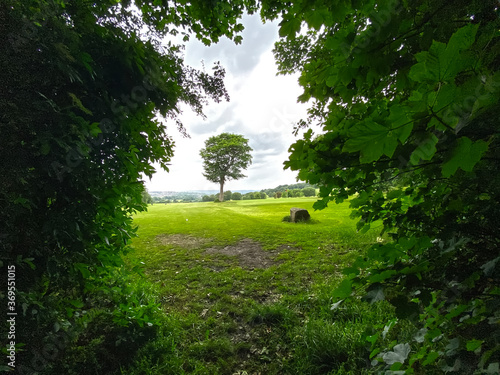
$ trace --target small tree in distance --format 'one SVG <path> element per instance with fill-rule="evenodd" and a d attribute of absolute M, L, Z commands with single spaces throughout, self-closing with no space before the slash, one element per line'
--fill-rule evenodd
<path fill-rule="evenodd" d="M 232 192 L 231 199 L 234 200 L 241 200 L 242 198 L 242 194 L 238 192 L 234 192 L 233 194 Z"/>
<path fill-rule="evenodd" d="M 203 164 L 205 173 L 202 174 L 211 182 L 219 183 L 220 187 L 219 201 L 224 201 L 224 185 L 226 181 L 239 179 L 245 177 L 241 172 L 249 166 L 252 158 L 250 152 L 252 149 L 248 144 L 248 140 L 240 135 L 227 133 L 223 133 L 217 136 L 214 136 L 205 141 L 205 148 L 200 150 L 200 154 L 204 161 Z"/>

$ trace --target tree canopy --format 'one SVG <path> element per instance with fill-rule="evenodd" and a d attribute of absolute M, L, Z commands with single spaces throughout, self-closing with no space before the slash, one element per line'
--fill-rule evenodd
<path fill-rule="evenodd" d="M 350 198 L 354 217 L 359 217 L 358 230 L 367 231 L 372 224 L 382 225 L 388 243 L 374 245 L 345 272 L 346 278 L 336 293 L 339 300 L 348 297 L 353 290 L 364 290 L 369 301 L 388 299 L 395 307 L 399 317 L 412 319 L 420 330 L 413 338 L 422 344 L 417 350 L 392 363 L 383 359 L 390 349 L 374 347 L 373 358 L 388 369 L 419 373 L 452 370 L 468 373 L 475 367 L 480 371 L 498 367 L 500 348 L 498 341 L 500 296 L 498 272 L 499 250 L 499 139 L 499 10 L 497 1 L 424 2 L 368 1 L 331 2 L 314 1 L 306 4 L 293 1 L 288 8 L 263 7 L 263 13 L 269 17 L 281 16 L 280 40 L 274 50 L 281 74 L 300 72 L 299 82 L 304 90 L 298 101 L 311 103 L 308 118 L 298 123 L 298 128 L 319 123 L 322 133 L 315 136 L 310 128 L 303 138 L 292 145 L 286 167 L 298 171 L 300 179 L 319 186 L 321 199 L 314 207 L 321 210 L 331 201 L 340 202 Z"/>
<path fill-rule="evenodd" d="M 184 129 L 178 117 L 180 103 L 184 103 L 200 116 L 208 98 L 217 101 L 229 99 L 223 83 L 224 69 L 216 64 L 212 73 L 194 70 L 183 63 L 182 46 L 162 42 L 164 35 L 193 32 L 206 43 L 242 30 L 236 18 L 243 12 L 241 7 L 230 7 L 228 2 L 209 3 L 198 0 L 187 5 L 163 2 L 161 8 L 148 1 L 106 1 L 6 0 L 0 2 L 0 83 L 0 106 L 1 162 L 0 202 L 2 217 L 0 223 L 1 267 L 14 266 L 17 271 L 15 311 L 24 318 L 17 320 L 18 344 L 17 361 L 19 372 L 75 373 L 80 370 L 56 366 L 76 366 L 76 361 L 58 361 L 63 352 L 72 357 L 67 343 L 46 358 L 40 354 L 46 342 L 63 331 L 76 348 L 91 337 L 103 337 L 104 342 L 117 340 L 116 334 L 144 337 L 133 332 L 154 318 L 150 306 L 135 295 L 123 275 L 126 267 L 121 258 L 128 241 L 136 232 L 130 215 L 145 208 L 140 195 L 144 190 L 142 177 L 154 174 L 153 161 L 167 169 L 175 147 L 168 132 Z M 106 366 L 114 366 L 128 358 L 133 346 L 119 340 L 117 351 L 123 354 L 122 360 L 105 354 L 92 373 L 105 373 Z"/>
<path fill-rule="evenodd" d="M 225 182 L 246 177 L 242 174 L 242 170 L 246 169 L 251 165 L 252 157 L 250 153 L 252 149 L 248 144 L 248 140 L 241 135 L 226 133 L 219 134 L 221 135 L 210 137 L 205 143 L 205 148 L 201 149 L 200 154 L 203 159 L 204 175 L 208 180 L 219 184 L 220 188 L 219 200 L 222 202 L 224 199 L 224 192 L 223 190 Z"/>

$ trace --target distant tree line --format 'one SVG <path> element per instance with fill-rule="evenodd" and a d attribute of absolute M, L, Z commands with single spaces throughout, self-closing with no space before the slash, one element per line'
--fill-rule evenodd
<path fill-rule="evenodd" d="M 312 197 L 316 196 L 316 189 L 313 187 L 306 187 L 302 189 L 297 188 L 295 189 L 286 189 L 283 191 L 276 191 L 273 195 L 274 198 L 278 198 L 305 197 Z"/>
<path fill-rule="evenodd" d="M 306 197 L 312 197 L 316 196 L 316 189 L 310 185 L 307 187 L 290 189 L 298 185 L 308 185 L 306 184 L 296 184 L 294 185 L 279 185 L 284 190 L 278 190 L 278 188 L 264 190 L 242 194 L 238 192 L 224 191 L 224 201 L 235 200 L 267 199 L 269 197 L 277 198 Z M 201 201 L 206 202 L 219 201 L 219 194 L 213 194 L 211 195 L 204 195 Z"/>
<path fill-rule="evenodd" d="M 267 195 L 272 197 L 277 193 L 282 193 L 282 197 L 284 192 L 289 191 L 298 190 L 302 190 L 306 188 L 310 188 L 314 189 L 314 193 L 312 195 L 307 195 L 305 191 L 303 196 L 312 196 L 316 195 L 315 192 L 316 187 L 308 183 L 295 183 L 297 184 L 284 185 L 280 185 L 274 188 L 270 189 L 263 189 L 262 191 L 266 193 Z M 310 194 L 310 190 L 308 190 L 308 194 Z"/>
<path fill-rule="evenodd" d="M 274 198 L 303 197 L 313 197 L 317 195 L 315 186 L 305 183 L 297 183 L 299 184 L 285 185 L 280 185 L 273 189 L 264 189 L 260 191 L 250 192 L 244 193 L 228 191 L 223 192 L 224 201 L 234 200 L 233 201 L 241 200 L 262 199 L 266 199 L 270 197 Z M 188 192 L 181 192 L 173 194 L 169 194 L 164 196 L 152 196 L 145 190 L 142 195 L 143 199 L 143 203 L 149 204 L 160 203 L 176 203 L 181 202 L 185 203 L 194 202 L 208 202 L 219 201 L 219 194 L 212 194 L 202 195 L 198 193 Z"/>
<path fill-rule="evenodd" d="M 223 193 L 224 197 L 224 201 L 235 200 L 240 200 L 261 199 L 267 199 L 268 195 L 263 192 L 249 192 L 244 194 L 237 192 L 226 191 Z M 219 194 L 213 194 L 211 195 L 205 195 L 201 198 L 203 202 L 215 201 L 219 201 Z"/>

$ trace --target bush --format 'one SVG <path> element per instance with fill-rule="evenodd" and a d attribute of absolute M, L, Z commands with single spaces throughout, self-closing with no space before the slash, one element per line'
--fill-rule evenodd
<path fill-rule="evenodd" d="M 303 189 L 302 188 L 302 192 L 305 197 L 312 197 L 316 195 L 316 189 L 315 189 L 311 187 L 308 187 Z"/>

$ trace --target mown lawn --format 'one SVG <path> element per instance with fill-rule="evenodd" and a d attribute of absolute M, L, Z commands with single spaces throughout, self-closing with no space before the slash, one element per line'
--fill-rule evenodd
<path fill-rule="evenodd" d="M 366 246 L 377 240 L 378 232 L 373 229 L 364 234 L 356 233 L 354 221 L 350 219 L 349 203 L 334 205 L 322 211 L 312 210 L 313 198 L 289 198 L 209 203 L 150 205 L 149 212 L 137 214 L 138 236 L 132 243 L 133 252 L 129 256 L 130 260 L 144 262 L 146 280 L 152 283 L 166 317 L 157 338 L 141 350 L 134 365 L 123 370 L 127 374 L 317 374 L 364 373 L 369 365 L 369 349 L 366 338 L 372 326 L 382 325 L 392 317 L 392 310 L 384 303 L 370 305 L 363 302 L 345 302 L 332 311 L 332 291 L 340 281 L 342 268 L 360 254 Z M 292 207 L 307 208 L 313 217 L 309 223 L 291 223 L 282 221 Z"/>

